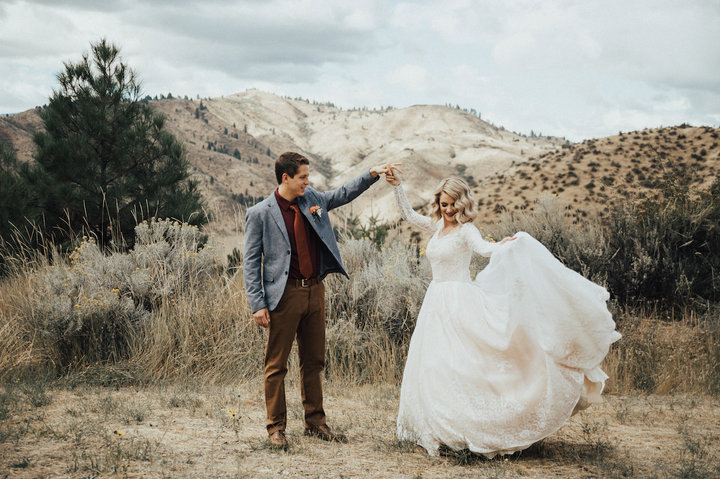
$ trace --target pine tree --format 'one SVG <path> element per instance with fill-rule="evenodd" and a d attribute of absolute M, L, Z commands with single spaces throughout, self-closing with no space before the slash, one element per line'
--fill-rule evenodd
<path fill-rule="evenodd" d="M 27 188 L 18 173 L 18 162 L 14 152 L 0 143 L 0 237 L 5 243 L 12 240 L 17 230 L 25 228 L 36 216 L 29 206 L 29 194 Z"/>
<path fill-rule="evenodd" d="M 85 54 L 79 63 L 65 63 L 65 71 L 58 75 L 60 89 L 53 92 L 48 109 L 40 113 L 46 130 L 34 135 L 37 162 L 34 167 L 24 166 L 23 173 L 36 205 L 43 214 L 46 227 L 60 240 L 82 233 L 95 236 L 104 245 L 110 240 L 133 242 L 133 230 L 139 219 L 150 217 L 172 218 L 198 225 L 208 221 L 202 211 L 202 199 L 197 182 L 190 180 L 189 164 L 180 142 L 164 128 L 165 117 L 140 101 L 141 86 L 135 72 L 122 61 L 119 48 L 104 39 L 91 45 L 92 56 Z"/>
<path fill-rule="evenodd" d="M 6 272 L 7 260 L 15 252 L 36 244 L 38 239 L 35 235 L 36 231 L 33 227 L 34 221 L 37 217 L 37 213 L 30 205 L 30 198 L 28 190 L 18 173 L 19 168 L 17 159 L 14 152 L 0 143 L 0 277 Z"/>

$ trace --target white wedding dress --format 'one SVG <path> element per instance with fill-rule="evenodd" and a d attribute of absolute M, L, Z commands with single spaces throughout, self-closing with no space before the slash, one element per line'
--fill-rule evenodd
<path fill-rule="evenodd" d="M 408 223 L 434 233 L 425 251 L 433 273 L 412 337 L 403 377 L 397 426 L 399 439 L 414 441 L 426 449 L 430 455 L 438 455 L 440 443 L 458 451 L 465 448 L 489 457 L 521 450 L 556 431 L 577 411 L 602 401 L 600 394 L 607 376 L 599 367 L 611 344 L 621 338 L 606 307 L 607 291 L 564 266 L 541 244 L 526 233 L 518 233 L 515 240 L 501 245 L 484 241 L 474 225 L 466 223 L 449 235 L 439 237 L 442 221 L 436 222 L 413 211 L 403 192 L 401 185 L 394 191 L 402 216 Z M 472 280 L 469 268 L 472 251 L 491 257 L 489 265 Z"/>

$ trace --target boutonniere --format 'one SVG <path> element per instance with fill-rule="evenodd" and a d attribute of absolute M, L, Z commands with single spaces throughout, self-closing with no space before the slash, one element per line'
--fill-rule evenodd
<path fill-rule="evenodd" d="M 320 218 L 322 217 L 323 209 L 316 205 L 311 207 L 310 208 L 310 213 L 314 216 L 318 218 Z"/>

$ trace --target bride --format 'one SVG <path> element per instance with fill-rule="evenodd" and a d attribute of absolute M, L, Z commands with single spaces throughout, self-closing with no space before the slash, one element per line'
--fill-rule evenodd
<path fill-rule="evenodd" d="M 426 250 L 433 274 L 411 340 L 402 382 L 397 428 L 399 439 L 415 441 L 434 456 L 442 443 L 454 450 L 465 449 L 491 457 L 521 450 L 556 431 L 576 412 L 602 401 L 600 394 L 608 377 L 599 367 L 611 344 L 620 338 L 605 303 L 609 296 L 606 290 L 564 266 L 541 244 L 529 235 L 521 232 L 498 243 L 486 242 L 472 223 L 477 214 L 471 190 L 463 179 L 448 178 L 441 181 L 436 191 L 430 218 L 412 211 L 396 173 L 403 173 L 393 169 L 385 178 L 392 185 L 401 215 L 409 224 L 433 233 Z M 472 281 L 469 268 L 472 251 L 491 258 L 487 267 Z"/>

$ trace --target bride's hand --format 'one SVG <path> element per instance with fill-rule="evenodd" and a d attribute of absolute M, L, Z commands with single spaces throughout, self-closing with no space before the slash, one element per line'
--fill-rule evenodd
<path fill-rule="evenodd" d="M 402 174 L 402 171 L 398 167 L 402 165 L 401 163 L 397 163 L 391 164 L 389 163 L 386 165 L 387 169 L 385 175 L 385 180 L 393 186 L 397 186 L 401 183 L 399 178 L 397 175 L 398 173 Z"/>
<path fill-rule="evenodd" d="M 512 241 L 516 239 L 516 237 L 506 237 L 500 242 L 500 246 L 501 245 L 509 241 Z"/>

